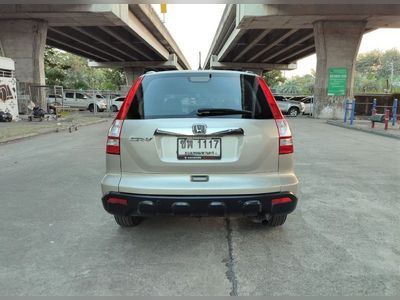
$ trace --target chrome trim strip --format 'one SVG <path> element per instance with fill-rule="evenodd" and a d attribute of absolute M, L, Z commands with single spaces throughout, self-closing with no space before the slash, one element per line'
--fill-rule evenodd
<path fill-rule="evenodd" d="M 212 132 L 206 134 L 202 134 L 196 135 L 192 133 L 187 133 L 168 131 L 160 129 L 156 129 L 154 133 L 155 136 L 164 136 L 185 137 L 214 137 L 218 136 L 235 135 L 244 135 L 244 130 L 241 128 L 236 128 L 232 129 L 228 129 L 214 132 Z"/>

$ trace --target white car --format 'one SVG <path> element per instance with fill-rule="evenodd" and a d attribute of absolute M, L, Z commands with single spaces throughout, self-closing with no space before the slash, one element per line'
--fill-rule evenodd
<path fill-rule="evenodd" d="M 305 107 L 303 114 L 312 115 L 313 113 L 313 96 L 309 96 L 301 100 L 301 101 L 304 105 L 304 109 Z"/>
<path fill-rule="evenodd" d="M 110 108 L 111 106 L 111 111 L 116 112 L 118 112 L 120 109 L 122 105 L 124 100 L 125 100 L 125 96 L 120 96 L 113 98 L 111 101 Z"/>

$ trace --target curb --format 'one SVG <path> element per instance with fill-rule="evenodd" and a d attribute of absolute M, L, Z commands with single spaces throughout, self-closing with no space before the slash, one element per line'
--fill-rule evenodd
<path fill-rule="evenodd" d="M 381 136 L 387 137 L 395 139 L 400 140 L 400 135 L 396 135 L 383 132 L 375 131 L 374 131 L 371 129 L 366 129 L 358 127 L 351 127 L 347 125 L 342 124 L 337 122 L 328 120 L 326 123 L 330 125 L 353 130 L 361 131 L 363 132 Z"/>
<path fill-rule="evenodd" d="M 41 132 L 22 135 L 7 138 L 0 140 L 0 145 L 23 140 L 38 136 L 47 134 L 52 133 L 56 133 L 65 131 L 69 130 L 70 126 L 71 125 L 67 125 L 58 127 L 52 128 L 50 128 Z M 98 120 L 86 123 L 77 124 L 73 124 L 80 127 L 82 126 L 86 126 L 107 122 L 108 120 L 109 119 L 104 119 L 102 120 Z"/>

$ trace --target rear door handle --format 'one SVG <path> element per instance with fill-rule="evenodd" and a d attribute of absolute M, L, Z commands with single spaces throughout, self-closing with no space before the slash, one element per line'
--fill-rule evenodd
<path fill-rule="evenodd" d="M 216 131 L 211 131 L 205 134 L 199 134 L 197 135 L 192 132 L 186 131 L 173 131 L 160 129 L 156 129 L 154 133 L 155 136 L 161 136 L 188 137 L 203 136 L 210 137 L 217 136 L 238 135 L 244 135 L 244 130 L 241 128 L 230 128 L 232 129 L 227 129 Z"/>

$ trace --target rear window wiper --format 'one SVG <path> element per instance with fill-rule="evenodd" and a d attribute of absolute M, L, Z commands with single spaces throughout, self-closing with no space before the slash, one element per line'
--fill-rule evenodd
<path fill-rule="evenodd" d="M 250 117 L 253 113 L 251 111 L 245 110 L 226 109 L 220 108 L 203 108 L 197 110 L 197 116 L 210 116 L 229 115 L 250 115 Z"/>

